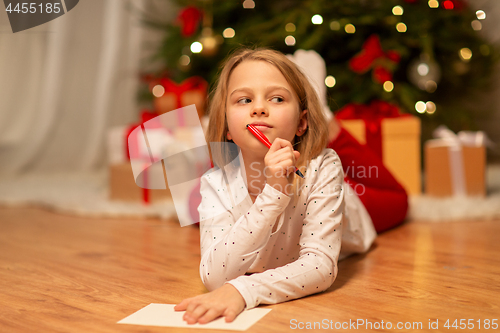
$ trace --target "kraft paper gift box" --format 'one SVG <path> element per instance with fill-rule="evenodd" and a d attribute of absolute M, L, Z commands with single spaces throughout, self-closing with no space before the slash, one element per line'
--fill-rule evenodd
<path fill-rule="evenodd" d="M 138 181 L 142 184 L 146 184 L 163 183 L 167 184 L 166 189 L 154 189 L 142 188 L 136 184 L 131 163 L 136 163 L 128 159 L 126 138 L 130 132 L 130 126 L 113 127 L 108 133 L 108 140 L 107 144 L 108 148 L 109 192 L 109 196 L 110 200 L 134 202 L 152 203 L 170 198 L 171 196 L 166 179 L 163 175 L 163 171 L 160 164 L 155 164 L 145 170 Z M 158 150 L 163 149 L 163 143 L 171 142 L 173 139 L 169 139 L 164 130 L 160 130 L 156 131 L 152 130 L 150 137 L 153 154 L 158 154 Z M 142 150 L 148 149 L 140 144 L 138 147 Z"/>
<path fill-rule="evenodd" d="M 456 196 L 485 196 L 486 192 L 485 170 L 486 164 L 486 151 L 485 142 L 486 138 L 483 132 L 460 132 L 458 136 L 444 127 L 440 127 L 434 134 L 440 138 L 427 141 L 424 148 L 425 164 L 425 191 L 427 195 L 439 197 Z"/>
<path fill-rule="evenodd" d="M 153 203 L 164 200 L 169 199 L 171 195 L 167 185 L 167 189 L 145 189 L 138 186 L 135 181 L 130 162 L 126 162 L 118 164 L 113 164 L 109 166 L 109 196 L 111 200 L 125 201 L 130 202 L 136 202 Z M 159 181 L 167 181 L 162 179 Z"/>
<path fill-rule="evenodd" d="M 367 140 L 367 132 L 380 130 L 381 142 L 379 149 L 379 156 L 381 155 L 384 166 L 392 173 L 395 178 L 405 189 L 409 195 L 421 195 L 421 159 L 420 146 L 421 124 L 420 119 L 414 116 L 408 115 L 393 115 L 389 118 L 384 118 L 380 119 L 380 128 L 367 128 L 365 119 L 339 119 L 338 113 L 336 117 L 341 125 L 358 141 L 362 144 L 370 146 L 369 140 L 373 140 L 373 134 Z M 377 148 L 373 150 L 377 153 Z"/>
<path fill-rule="evenodd" d="M 154 101 L 155 111 L 161 114 L 183 107 L 194 104 L 196 108 L 199 119 L 205 114 L 205 110 L 207 95 L 208 83 L 202 78 L 198 76 L 193 76 L 178 84 L 168 78 L 163 78 L 153 81 L 152 84 L 157 84 L 162 86 L 166 90 L 160 97 L 155 97 Z M 181 118 L 174 122 L 179 126 L 190 126 L 185 122 L 189 120 Z"/>

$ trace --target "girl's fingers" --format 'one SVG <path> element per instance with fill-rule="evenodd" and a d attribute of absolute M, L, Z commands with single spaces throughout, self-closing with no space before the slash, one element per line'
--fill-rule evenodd
<path fill-rule="evenodd" d="M 185 313 L 188 324 L 193 324 L 199 321 L 197 320 L 206 313 L 209 309 L 203 305 L 198 305 L 193 311 L 187 312 Z"/>
<path fill-rule="evenodd" d="M 273 142 L 269 150 L 270 152 L 274 152 L 277 151 L 282 148 L 287 147 L 292 147 L 291 143 L 288 141 L 280 138 L 276 138 Z"/>
<path fill-rule="evenodd" d="M 228 322 L 233 322 L 237 315 L 235 311 L 229 308 L 224 312 L 225 321 Z"/>
<path fill-rule="evenodd" d="M 189 303 L 189 299 L 185 299 L 178 304 L 174 307 L 175 312 L 176 311 L 182 311 L 186 310 L 187 307 Z"/>
<path fill-rule="evenodd" d="M 220 311 L 218 311 L 212 308 L 213 309 L 208 310 L 198 321 L 200 324 L 204 324 L 210 322 L 215 319 L 219 317 L 221 315 Z"/>

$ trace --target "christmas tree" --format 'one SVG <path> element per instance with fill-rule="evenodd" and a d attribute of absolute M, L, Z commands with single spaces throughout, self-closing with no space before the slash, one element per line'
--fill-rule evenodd
<path fill-rule="evenodd" d="M 335 111 L 350 103 L 367 104 L 375 100 L 385 101 L 399 106 L 402 111 L 421 117 L 423 128 L 423 139 L 429 138 L 432 130 L 440 124 L 445 124 L 453 130 L 477 129 L 474 120 L 487 114 L 488 109 L 477 104 L 477 93 L 485 90 L 489 85 L 498 53 L 494 46 L 485 41 L 480 32 L 486 13 L 472 10 L 463 0 L 354 0 L 334 1 L 330 0 L 238 1 L 195 1 L 175 0 L 179 8 L 177 19 L 171 22 L 159 22 L 143 17 L 146 24 L 165 30 L 165 37 L 154 59 L 160 59 L 164 65 L 163 71 L 148 74 L 155 76 L 164 75 L 177 82 L 196 75 L 205 78 L 212 86 L 223 59 L 232 51 L 241 46 L 270 47 L 286 54 L 294 53 L 298 49 L 315 50 L 324 58 L 327 65 L 325 83 L 328 87 L 328 97 L 331 110 Z M 145 95 L 153 97 L 149 90 Z"/>

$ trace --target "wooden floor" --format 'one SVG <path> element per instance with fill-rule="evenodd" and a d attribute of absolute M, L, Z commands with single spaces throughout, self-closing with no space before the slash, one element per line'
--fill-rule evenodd
<path fill-rule="evenodd" d="M 192 226 L 181 228 L 176 221 L 117 219 L 97 219 L 60 215 L 34 208 L 0 208 L 0 332 L 185 332 L 189 331 L 212 332 L 216 331 L 162 328 L 115 324 L 120 320 L 151 303 L 174 303 L 206 291 L 198 275 L 199 245 L 198 229 Z M 357 331 L 371 331 L 360 320 L 369 321 L 373 327 L 387 327 L 389 321 L 393 328 L 378 331 L 429 331 L 429 323 L 438 321 L 439 331 L 457 331 L 453 327 L 449 330 L 443 326 L 449 318 L 450 327 L 455 319 L 467 323 L 469 332 L 492 331 L 492 319 L 500 320 L 500 221 L 466 221 L 450 223 L 411 222 L 379 236 L 374 247 L 368 254 L 351 257 L 340 263 L 338 278 L 328 291 L 301 299 L 270 306 L 273 310 L 247 331 L 252 332 L 289 332 L 315 322 L 355 330 L 351 323 L 358 321 Z M 408 328 L 416 321 L 423 326 L 397 330 L 398 321 Z M 489 319 L 490 330 L 483 329 Z"/>

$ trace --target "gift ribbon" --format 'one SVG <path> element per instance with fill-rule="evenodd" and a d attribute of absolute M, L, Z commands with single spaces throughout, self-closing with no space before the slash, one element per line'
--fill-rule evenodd
<path fill-rule="evenodd" d="M 400 60 L 400 56 L 398 52 L 390 50 L 386 52 L 383 50 L 378 36 L 373 33 L 365 42 L 362 47 L 362 51 L 349 60 L 349 68 L 356 73 L 364 73 L 374 66 L 374 77 L 376 81 L 382 84 L 386 81 L 392 81 L 392 74 L 383 66 L 382 66 L 380 61 L 377 62 L 378 58 L 382 60 L 387 59 L 397 64 Z"/>
<path fill-rule="evenodd" d="M 363 120 L 365 124 L 366 141 L 366 145 L 376 153 L 381 158 L 383 157 L 382 146 L 382 138 L 381 123 L 384 118 L 393 118 L 411 116 L 408 114 L 402 114 L 397 106 L 384 101 L 375 100 L 368 105 L 364 105 L 352 103 L 347 105 L 337 112 L 335 116 L 338 119 L 346 120 L 359 119 Z"/>
<path fill-rule="evenodd" d="M 168 78 L 162 78 L 159 80 L 160 84 L 164 87 L 165 93 L 169 92 L 173 93 L 176 97 L 176 108 L 180 108 L 183 107 L 181 97 L 185 92 L 190 91 L 197 90 L 205 94 L 208 86 L 207 82 L 201 77 L 197 76 L 193 76 L 185 80 L 180 84 L 178 84 Z M 179 113 L 178 126 L 185 126 L 185 121 L 182 113 Z"/>
<path fill-rule="evenodd" d="M 441 125 L 433 132 L 433 136 L 437 139 L 434 143 L 448 146 L 451 180 L 453 193 L 456 196 L 465 196 L 466 194 L 465 172 L 463 159 L 462 146 L 471 146 L 476 147 L 484 145 L 491 146 L 491 142 L 483 131 L 472 132 L 470 131 L 462 131 L 456 134 L 445 126 Z"/>
<path fill-rule="evenodd" d="M 182 28 L 181 33 L 183 37 L 189 37 L 195 33 L 199 23 L 202 17 L 202 14 L 200 10 L 193 6 L 188 6 L 181 10 L 176 20 L 181 23 Z"/>

